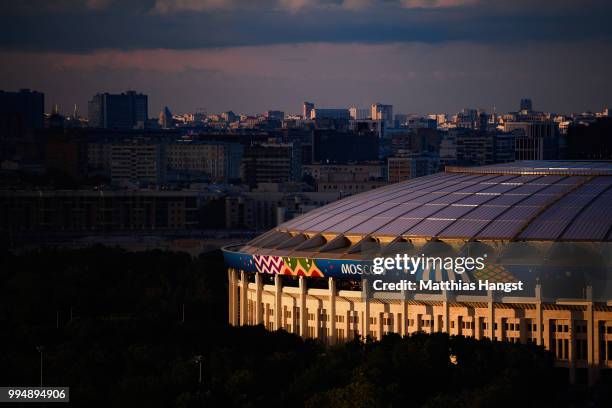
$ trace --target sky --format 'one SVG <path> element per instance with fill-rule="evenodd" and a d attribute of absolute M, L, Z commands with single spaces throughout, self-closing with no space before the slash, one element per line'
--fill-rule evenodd
<path fill-rule="evenodd" d="M 47 109 L 57 102 L 63 112 L 71 112 L 75 103 L 85 116 L 89 99 L 97 92 L 120 92 L 131 88 L 149 95 L 149 116 L 155 116 L 166 105 L 175 113 L 199 111 L 213 112 L 230 111 L 254 114 L 268 109 L 299 113 L 302 101 L 313 101 L 318 107 L 366 107 L 375 102 L 393 104 L 395 113 L 454 113 L 467 106 L 502 112 L 518 109 L 519 99 L 531 96 L 535 109 L 563 113 L 597 111 L 612 105 L 612 2 L 603 0 L 145 0 L 22 0 L 5 4 L 0 19 L 0 90 L 28 88 L 45 92 Z"/>

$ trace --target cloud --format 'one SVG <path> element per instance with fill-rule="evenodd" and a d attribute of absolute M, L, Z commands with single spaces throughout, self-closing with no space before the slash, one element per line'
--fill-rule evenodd
<path fill-rule="evenodd" d="M 3 12 L 11 13 L 30 14 L 34 14 L 52 12 L 56 13 L 59 12 L 96 11 L 105 10 L 119 3 L 133 3 L 140 0 L 124 0 L 120 1 L 114 0 L 20 0 L 22 1 L 11 2 L 3 6 Z"/>
<path fill-rule="evenodd" d="M 86 7 L 93 10 L 101 10 L 105 9 L 109 7 L 113 4 L 114 0 L 86 0 L 85 3 Z"/>
<path fill-rule="evenodd" d="M 256 1 L 250 0 L 156 0 L 153 9 L 153 13 L 168 14 L 179 12 L 205 12 L 235 10 L 242 10 L 246 9 L 255 11 L 276 10 L 283 10 L 291 12 L 297 12 L 304 9 L 312 9 L 340 5 L 339 1 L 329 0 L 260 0 Z M 356 0 L 348 0 L 350 2 Z"/>
<path fill-rule="evenodd" d="M 156 0 L 153 9 L 154 12 L 163 14 L 182 11 L 199 12 L 205 11 L 226 10 L 237 8 L 243 8 L 254 4 L 246 0 Z"/>
<path fill-rule="evenodd" d="M 612 40 L 612 26 L 608 23 L 612 10 L 612 2 L 600 0 L 584 0 L 578 9 L 574 0 L 515 0 L 508 2 L 488 0 L 210 0 L 25 0 L 6 4 L 0 16 L 0 49 L 11 50 L 84 52 L 102 49 L 191 49 L 319 42 L 346 43 L 354 42 L 369 43 L 414 42 L 437 43 L 460 41 L 492 44 Z"/>
<path fill-rule="evenodd" d="M 481 0 L 400 0 L 400 5 L 405 8 L 445 8 L 458 7 L 477 4 Z"/>
<path fill-rule="evenodd" d="M 43 3 L 38 0 L 26 0 L 9 4 L 0 17 L 0 49 L 10 50 L 84 52 L 103 49 L 192 49 L 283 44 L 297 44 L 310 42 L 341 43 L 361 42 L 371 44 L 401 42 L 439 43 L 461 41 L 483 44 L 522 44 L 530 42 L 562 43 L 568 41 L 612 41 L 612 28 L 608 17 L 612 11 L 612 4 L 594 0 L 584 0 L 583 8 L 575 9 L 569 0 L 558 0 L 554 8 L 550 8 L 549 0 L 534 3 L 527 0 L 516 0 L 510 3 L 481 0 L 476 8 L 473 0 L 390 0 L 259 0 L 121 0 L 90 0 L 93 10 L 81 7 L 69 8 L 77 0 Z M 62 9 L 41 11 L 34 6 L 43 4 L 63 5 Z"/>
<path fill-rule="evenodd" d="M 220 10 L 226 10 L 249 9 L 254 10 L 277 9 L 284 10 L 295 13 L 303 10 L 324 9 L 330 9 L 361 10 L 373 7 L 391 7 L 398 6 L 404 8 L 439 8 L 458 7 L 477 3 L 481 0 L 262 0 L 257 1 L 247 0 L 156 0 L 153 9 L 154 13 L 166 14 L 180 12 L 208 12 Z"/>
<path fill-rule="evenodd" d="M 309 7 L 317 7 L 322 5 L 322 1 L 312 0 L 278 0 L 278 6 L 293 12 L 296 12 Z"/>

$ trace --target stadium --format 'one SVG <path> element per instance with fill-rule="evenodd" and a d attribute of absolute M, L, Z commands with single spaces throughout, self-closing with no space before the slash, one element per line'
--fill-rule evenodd
<path fill-rule="evenodd" d="M 229 282 L 229 323 L 233 325 L 263 325 L 270 330 L 280 329 L 330 344 L 352 340 L 356 336 L 379 339 L 387 333 L 446 332 L 450 334 L 542 345 L 553 352 L 558 366 L 568 368 L 570 382 L 593 382 L 602 371 L 612 367 L 612 298 L 610 290 L 610 242 L 612 235 L 612 162 L 525 161 L 478 167 L 447 167 L 444 172 L 390 185 L 348 197 L 290 220 L 247 243 L 223 248 Z M 455 254 L 486 252 L 496 255 L 484 270 L 461 276 L 468 281 L 525 282 L 525 291 L 508 293 L 492 291 L 439 291 L 374 293 L 369 284 L 373 257 L 403 252 Z M 452 271 L 440 268 L 419 271 L 413 279 L 429 281 L 455 281 L 458 277 Z"/>

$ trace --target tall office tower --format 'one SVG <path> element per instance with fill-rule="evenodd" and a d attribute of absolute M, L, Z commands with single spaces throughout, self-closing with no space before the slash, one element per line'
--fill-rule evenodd
<path fill-rule="evenodd" d="M 28 90 L 30 89 L 23 89 L 17 92 L 10 92 L 0 91 L 0 129 L 8 130 L 13 129 L 21 129 L 26 130 L 35 129 L 39 129 L 43 127 L 44 108 L 44 94 L 39 92 Z"/>
<path fill-rule="evenodd" d="M 380 120 L 384 121 L 386 126 L 391 127 L 393 123 L 393 105 L 387 105 L 379 103 L 371 104 L 371 116 L 372 120 Z"/>
<path fill-rule="evenodd" d="M 99 93 L 93 96 L 88 105 L 88 109 L 89 127 L 113 129 L 124 129 L 143 128 L 148 118 L 148 96 L 134 91 L 128 91 L 120 94 Z"/>
<path fill-rule="evenodd" d="M 532 110 L 532 100 L 529 98 L 524 98 L 520 100 L 520 111 L 524 111 L 531 112 Z"/>
<path fill-rule="evenodd" d="M 302 117 L 305 119 L 309 119 L 311 118 L 311 114 L 315 107 L 315 104 L 311 102 L 303 102 L 302 113 Z"/>
<path fill-rule="evenodd" d="M 172 114 L 168 107 L 166 107 L 160 112 L 158 120 L 158 125 L 163 129 L 168 129 L 174 127 L 174 122 Z"/>

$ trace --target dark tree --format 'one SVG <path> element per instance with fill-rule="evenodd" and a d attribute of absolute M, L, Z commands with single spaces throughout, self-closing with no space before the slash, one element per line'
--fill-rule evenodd
<path fill-rule="evenodd" d="M 566 155 L 568 159 L 577 160 L 608 160 L 612 159 L 612 118 L 601 118 L 588 125 L 580 125 L 572 126 L 568 129 L 567 140 L 567 150 Z"/>

